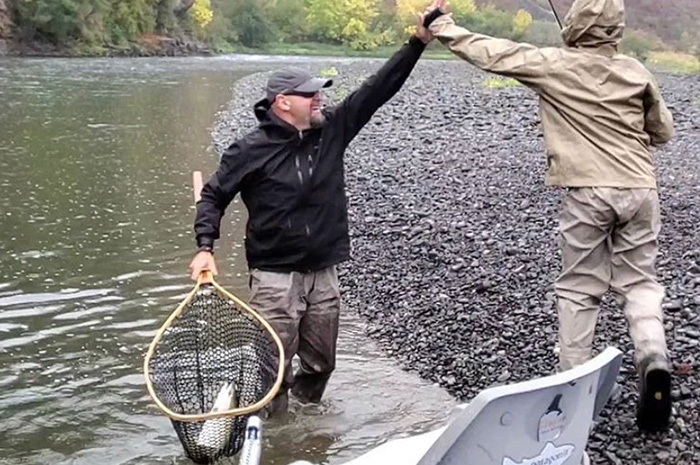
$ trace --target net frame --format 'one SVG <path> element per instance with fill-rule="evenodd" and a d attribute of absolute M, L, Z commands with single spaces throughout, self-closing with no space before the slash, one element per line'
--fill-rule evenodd
<path fill-rule="evenodd" d="M 227 418 L 252 414 L 260 410 L 270 403 L 280 389 L 283 379 L 285 366 L 282 361 L 285 360 L 284 348 L 280 339 L 276 332 L 266 320 L 247 304 L 233 294 L 228 292 L 215 281 L 210 271 L 205 270 L 199 276 L 193 289 L 171 314 L 159 329 L 150 344 L 145 358 L 143 367 L 147 390 L 149 394 L 159 409 L 172 420 L 187 422 L 199 422 L 221 418 Z M 278 357 L 277 378 L 269 392 L 261 399 L 255 403 L 244 407 L 230 409 L 225 411 L 196 414 L 181 414 L 174 412 L 159 399 L 151 378 L 150 363 L 164 334 L 181 315 L 203 285 L 210 285 L 224 297 L 231 300 L 235 305 L 236 309 L 242 313 L 252 316 L 269 334 L 277 349 Z"/>

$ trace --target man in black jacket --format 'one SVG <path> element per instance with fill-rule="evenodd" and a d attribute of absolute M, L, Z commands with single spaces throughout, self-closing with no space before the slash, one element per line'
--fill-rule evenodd
<path fill-rule="evenodd" d="M 267 97 L 255 105 L 255 115 L 261 123 L 258 128 L 232 144 L 224 153 L 217 171 L 203 188 L 195 222 L 195 229 L 198 251 L 190 266 L 194 280 L 204 268 L 217 273 L 213 253 L 214 241 L 219 238 L 220 222 L 226 208 L 239 191 L 249 213 L 245 242 L 251 287 L 250 304 L 278 331 L 286 352 L 286 371 L 282 390 L 273 403 L 272 411 L 287 409 L 287 389 L 303 402 L 319 402 L 334 368 L 340 304 L 340 293 L 335 265 L 349 259 L 349 242 L 343 159 L 346 148 L 375 112 L 402 87 L 432 36 L 422 24 L 423 18 L 419 17 L 416 34 L 358 89 L 335 107 L 322 109 L 320 90 L 333 84 L 330 80 L 314 78 L 301 69 L 287 69 L 272 74 L 266 88 Z M 300 369 L 295 375 L 291 370 L 291 359 L 296 353 L 300 359 Z"/>

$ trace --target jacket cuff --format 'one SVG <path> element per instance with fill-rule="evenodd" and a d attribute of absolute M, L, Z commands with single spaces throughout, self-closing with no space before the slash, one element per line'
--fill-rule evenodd
<path fill-rule="evenodd" d="M 412 48 L 419 52 L 422 52 L 425 48 L 427 44 L 426 44 L 420 39 L 416 36 L 414 35 L 409 38 L 408 43 Z"/>
<path fill-rule="evenodd" d="M 437 35 L 444 31 L 444 29 L 450 26 L 455 24 L 453 18 L 452 20 L 451 14 L 446 14 L 439 17 L 433 21 L 429 27 L 430 32 L 434 35 Z"/>
<path fill-rule="evenodd" d="M 198 248 L 207 247 L 213 249 L 214 243 L 214 239 L 208 236 L 197 236 L 197 240 L 196 238 Z"/>
<path fill-rule="evenodd" d="M 423 24 L 423 26 L 427 28 L 438 18 L 446 14 L 445 12 L 438 8 L 429 13 L 429 14 L 425 16 Z"/>

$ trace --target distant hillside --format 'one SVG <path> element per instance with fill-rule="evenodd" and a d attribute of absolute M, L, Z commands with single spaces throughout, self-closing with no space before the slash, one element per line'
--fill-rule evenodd
<path fill-rule="evenodd" d="M 2 39 L 9 36 L 9 12 L 4 0 L 0 0 L 0 39 Z"/>
<path fill-rule="evenodd" d="M 7 49 L 7 40 L 10 36 L 10 23 L 9 12 L 5 3 L 5 0 L 0 0 L 0 56 L 6 53 Z"/>
<path fill-rule="evenodd" d="M 627 18 L 628 27 L 654 33 L 668 43 L 677 45 L 683 41 L 698 39 L 698 24 L 700 24 L 700 0 L 626 0 Z M 509 10 L 526 9 L 537 19 L 553 19 L 547 0 L 475 0 L 478 5 L 490 5 Z M 572 0 L 553 0 L 562 21 L 573 1 Z"/>

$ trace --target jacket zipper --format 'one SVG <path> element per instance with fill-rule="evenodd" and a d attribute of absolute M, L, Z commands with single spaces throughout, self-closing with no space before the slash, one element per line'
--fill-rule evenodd
<path fill-rule="evenodd" d="M 300 159 L 298 154 L 296 155 L 295 156 L 295 165 L 297 170 L 297 174 L 300 184 L 302 188 L 304 183 L 303 175 L 300 164 Z"/>
<path fill-rule="evenodd" d="M 303 187 L 304 182 L 303 173 L 302 173 L 299 155 L 298 152 L 295 156 L 295 164 L 297 171 L 297 173 L 301 187 Z M 299 131 L 298 134 L 300 142 L 303 141 L 304 136 L 302 131 Z"/>
<path fill-rule="evenodd" d="M 295 163 L 300 184 L 303 189 L 304 183 L 304 177 L 302 172 L 301 167 L 300 159 L 298 153 L 295 156 Z M 310 153 L 308 156 L 309 166 L 309 179 L 313 173 L 312 160 Z M 308 238 L 310 235 L 310 229 L 307 221 L 304 222 L 305 232 Z M 300 130 L 299 135 L 300 141 L 303 141 L 303 134 Z"/>

